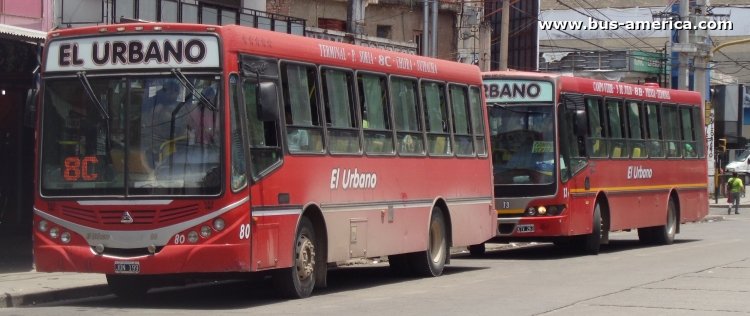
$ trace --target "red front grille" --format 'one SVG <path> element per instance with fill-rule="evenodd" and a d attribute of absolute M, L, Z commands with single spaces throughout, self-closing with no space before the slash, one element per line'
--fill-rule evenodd
<path fill-rule="evenodd" d="M 134 221 L 130 224 L 160 224 L 178 221 L 182 219 L 191 217 L 199 213 L 200 209 L 197 203 L 189 205 L 171 208 L 144 210 L 133 210 L 124 208 L 116 210 L 99 210 L 95 208 L 98 206 L 88 206 L 85 208 L 80 207 L 60 206 L 62 217 L 75 222 L 84 222 L 94 224 L 122 224 L 123 216 L 126 211 Z"/>

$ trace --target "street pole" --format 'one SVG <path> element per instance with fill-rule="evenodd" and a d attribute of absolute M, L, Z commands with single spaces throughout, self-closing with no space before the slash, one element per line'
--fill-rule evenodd
<path fill-rule="evenodd" d="M 683 90 L 688 90 L 688 77 L 689 73 L 688 68 L 688 51 L 679 51 L 678 80 L 678 89 Z M 679 12 L 680 18 L 683 22 L 689 18 L 690 9 L 689 11 L 689 0 L 680 0 L 680 8 Z M 689 41 L 689 30 L 686 28 L 682 28 L 684 29 L 679 30 L 679 42 L 680 46 L 684 47 L 688 47 Z"/>
<path fill-rule="evenodd" d="M 430 52 L 429 39 L 430 39 L 429 30 L 430 23 L 429 22 L 429 4 L 428 0 L 423 0 L 423 23 L 422 46 L 422 56 L 430 56 Z"/>
<path fill-rule="evenodd" d="M 510 0 L 503 0 L 502 9 L 501 24 L 500 47 L 500 55 L 499 70 L 508 70 L 508 40 L 509 26 L 510 4 Z"/>

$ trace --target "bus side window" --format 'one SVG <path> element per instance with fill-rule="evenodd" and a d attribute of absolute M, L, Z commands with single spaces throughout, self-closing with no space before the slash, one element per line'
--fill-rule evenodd
<path fill-rule="evenodd" d="M 450 155 L 452 151 L 449 130 L 449 121 L 445 91 L 445 85 L 441 83 L 426 81 L 421 81 L 423 108 L 425 119 L 425 128 L 427 132 L 427 142 L 428 154 L 436 156 L 443 156 Z"/>
<path fill-rule="evenodd" d="M 589 132 L 589 136 L 587 140 L 587 152 L 590 157 L 606 157 L 608 150 L 607 142 L 604 138 L 604 121 L 603 116 L 604 110 L 601 98 L 587 97 L 585 99 L 585 105 L 588 122 Z"/>
<path fill-rule="evenodd" d="M 469 94 L 469 105 L 471 113 L 471 116 L 472 132 L 473 130 L 475 149 L 478 156 L 487 157 L 487 147 L 484 122 L 483 111 L 487 109 L 482 101 L 480 89 L 477 87 L 470 87 Z"/>
<path fill-rule="evenodd" d="M 286 140 L 288 150 L 293 153 L 323 153 L 322 131 L 316 85 L 317 70 L 314 66 L 286 63 L 282 63 L 282 77 L 284 104 L 284 114 L 286 126 Z"/>
<path fill-rule="evenodd" d="M 698 156 L 696 149 L 696 135 L 693 123 L 692 113 L 691 108 L 684 106 L 679 109 L 680 113 L 681 125 L 682 129 L 683 153 L 684 158 L 694 158 Z"/>
<path fill-rule="evenodd" d="M 361 112 L 364 141 L 364 151 L 368 154 L 393 154 L 394 150 L 393 133 L 390 118 L 390 108 L 388 102 L 388 97 L 387 80 L 385 76 L 372 74 L 358 73 L 357 78 L 359 98 L 361 102 Z"/>
<path fill-rule="evenodd" d="M 629 136 L 627 141 L 630 154 L 632 158 L 645 158 L 646 156 L 645 143 L 643 139 L 642 127 L 641 110 L 640 102 L 635 101 L 626 101 L 626 109 L 629 127 Z"/>
<path fill-rule="evenodd" d="M 417 85 L 416 80 L 403 78 L 391 77 L 391 84 L 392 92 L 391 96 L 394 107 L 394 117 L 398 143 L 397 145 L 400 154 L 409 155 L 424 155 L 424 143 L 422 135 L 422 130 L 419 118 L 419 105 L 417 97 Z"/>
<path fill-rule="evenodd" d="M 608 139 L 610 146 L 610 155 L 614 158 L 623 158 L 628 156 L 625 146 L 624 131 L 625 127 L 622 114 L 622 100 L 607 99 L 606 102 L 608 125 Z"/>
<path fill-rule="evenodd" d="M 356 123 L 353 82 L 352 73 L 349 71 L 345 71 L 334 69 L 323 69 L 321 71 L 326 123 L 327 124 L 328 148 L 331 153 L 355 154 L 360 152 L 359 139 L 359 131 Z"/>
<path fill-rule="evenodd" d="M 453 131 L 456 144 L 456 154 L 459 156 L 473 156 L 474 152 L 469 117 L 469 107 L 466 87 L 451 84 L 449 89 L 451 101 L 451 105 L 453 117 Z"/>
<path fill-rule="evenodd" d="M 664 147 L 661 139 L 660 126 L 660 118 L 658 109 L 659 105 L 655 103 L 646 103 L 645 108 L 647 134 L 648 154 L 649 157 L 664 157 Z"/>
<path fill-rule="evenodd" d="M 680 140 L 681 136 L 680 121 L 678 109 L 676 105 L 671 104 L 667 105 L 663 105 L 662 108 L 663 117 L 662 124 L 664 131 L 663 138 L 665 141 L 667 157 L 681 157 L 681 142 Z"/>

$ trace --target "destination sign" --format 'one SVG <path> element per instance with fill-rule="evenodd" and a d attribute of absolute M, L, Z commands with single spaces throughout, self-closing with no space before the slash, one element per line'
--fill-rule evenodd
<path fill-rule="evenodd" d="M 485 94 L 487 102 L 504 103 L 533 102 L 549 102 L 553 101 L 553 88 L 551 82 L 545 81 L 519 80 L 504 80 L 484 79 L 484 84 Z"/>
<path fill-rule="evenodd" d="M 191 35 L 149 34 L 147 35 L 126 35 L 55 40 L 50 43 L 46 60 L 46 71 L 69 71 L 119 69 L 164 68 L 179 68 L 220 67 L 218 39 L 214 36 Z"/>

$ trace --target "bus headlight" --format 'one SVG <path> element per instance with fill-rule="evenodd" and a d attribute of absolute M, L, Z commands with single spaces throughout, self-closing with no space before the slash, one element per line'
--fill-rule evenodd
<path fill-rule="evenodd" d="M 528 207 L 526 211 L 526 215 L 529 216 L 535 216 L 537 215 L 537 211 L 535 207 Z"/>
<path fill-rule="evenodd" d="M 213 222 L 213 226 L 215 230 L 220 231 L 224 229 L 225 227 L 225 223 L 223 219 L 221 218 L 216 218 Z"/>
<path fill-rule="evenodd" d="M 195 231 L 190 231 L 188 234 L 188 242 L 193 243 L 197 243 L 198 239 L 198 233 Z"/>
<path fill-rule="evenodd" d="M 45 232 L 47 231 L 49 227 L 48 226 L 48 222 L 45 220 L 41 220 L 38 224 L 38 228 L 40 231 Z"/>
<path fill-rule="evenodd" d="M 539 215 L 543 215 L 547 214 L 547 208 L 544 206 L 539 206 L 537 209 L 537 211 Z"/>
<path fill-rule="evenodd" d="M 66 244 L 70 243 L 71 239 L 71 234 L 68 232 L 64 232 L 60 235 L 60 239 L 62 243 Z"/>
<path fill-rule="evenodd" d="M 204 238 L 206 238 L 210 236 L 211 234 L 211 227 L 205 225 L 201 227 L 201 230 L 200 235 Z"/>
<path fill-rule="evenodd" d="M 56 239 L 59 235 L 59 229 L 56 227 L 53 228 L 49 230 L 49 235 L 52 239 Z"/>

